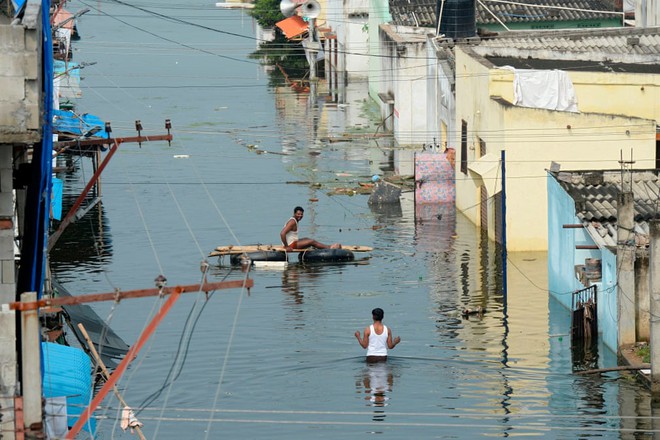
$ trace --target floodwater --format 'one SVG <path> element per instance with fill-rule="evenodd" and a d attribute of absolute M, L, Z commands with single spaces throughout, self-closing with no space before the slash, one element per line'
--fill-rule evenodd
<path fill-rule="evenodd" d="M 69 9 L 91 7 L 77 25 L 83 40 L 74 43 L 74 61 L 93 63 L 82 70 L 84 94 L 77 107 L 111 122 L 114 136 L 135 136 L 134 121 L 140 119 L 146 135 L 165 134 L 164 119 L 172 119 L 174 142 L 123 143 L 103 174 L 103 202 L 64 234 L 52 255 L 53 272 L 74 295 L 151 288 L 157 275 L 164 274 L 170 286 L 200 282 L 200 265 L 217 245 L 278 243 L 279 232 L 297 204 L 306 207 L 300 233 L 327 242 L 373 246 L 375 251 L 348 265 L 302 266 L 294 261 L 285 269 L 257 268 L 248 273 L 255 286 L 249 291 L 232 289 L 182 295 L 118 385 L 127 403 L 137 410 L 146 438 L 177 439 L 440 438 L 508 437 L 650 439 L 657 428 L 647 391 L 626 374 L 576 375 L 573 366 L 604 367 L 616 365 L 615 356 L 602 348 L 581 364 L 571 355 L 569 313 L 548 298 L 545 253 L 509 254 L 508 293 L 503 296 L 500 251 L 451 206 L 414 207 L 409 193 L 396 206 L 370 210 L 366 196 L 329 195 L 336 188 L 356 187 L 377 173 L 410 167 L 405 154 L 395 154 L 388 140 L 367 138 L 378 129 L 361 83 L 350 86 L 342 104 L 325 103 L 322 89 L 316 104 L 285 87 L 272 87 L 267 70 L 247 56 L 257 48 L 252 20 L 240 10 L 221 10 L 198 0 L 184 4 L 172 3 L 72 2 Z M 163 300 L 149 298 L 92 304 L 99 315 L 131 345 Z M 401 340 L 386 364 L 368 366 L 353 333 L 368 326 L 373 307 L 385 309 L 385 322 Z M 98 439 L 137 438 L 119 429 L 117 401 L 111 396 L 98 412 Z M 70 194 L 80 191 L 91 174 L 89 159 L 75 158 L 76 172 L 63 176 Z M 240 279 L 246 274 L 212 258 L 208 281 Z M 480 306 L 487 312 L 463 318 L 461 310 Z M 348 132 L 356 137 L 350 142 L 333 142 Z"/>

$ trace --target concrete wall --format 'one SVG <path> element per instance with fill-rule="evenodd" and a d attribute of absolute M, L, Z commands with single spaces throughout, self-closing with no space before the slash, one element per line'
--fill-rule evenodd
<path fill-rule="evenodd" d="M 39 26 L 32 28 L 21 25 L 0 25 L 0 143 L 26 143 L 39 141 L 42 122 L 40 113 L 41 95 L 41 72 L 40 68 L 41 52 L 41 31 L 40 20 L 38 20 Z"/>
<path fill-rule="evenodd" d="M 660 26 L 660 0 L 637 0 L 635 8 L 635 27 L 649 27 Z"/>
<path fill-rule="evenodd" d="M 451 134 L 455 132 L 455 98 L 452 86 L 455 76 L 452 51 L 447 47 L 440 45 L 436 45 L 436 40 L 429 34 L 427 46 L 427 56 L 429 60 L 427 70 L 428 81 L 427 96 L 427 136 L 429 144 L 435 138 L 437 143 L 441 145 L 455 148 Z"/>
<path fill-rule="evenodd" d="M 16 274 L 14 240 L 14 232 L 17 220 L 14 210 L 13 175 L 15 145 L 23 147 L 27 144 L 39 142 L 41 138 L 42 116 L 42 80 L 41 67 L 42 39 L 41 2 L 34 0 L 28 2 L 21 24 L 8 24 L 0 24 L 0 408 L 5 410 L 14 407 L 13 397 L 18 393 L 17 374 L 16 327 L 15 312 L 9 311 L 6 304 L 16 299 Z M 3 439 L 13 439 L 15 430 L 13 414 L 4 410 L 0 425 Z"/>
<path fill-rule="evenodd" d="M 355 11 L 347 15 L 345 28 L 346 30 L 343 49 L 340 43 L 340 51 L 344 51 L 346 62 L 346 71 L 349 81 L 352 79 L 366 79 L 369 73 L 368 30 L 368 12 L 366 11 Z"/>
<path fill-rule="evenodd" d="M 422 29 L 385 25 L 380 26 L 379 38 L 382 82 L 381 80 L 379 93 L 391 96 L 393 100 L 392 125 L 394 136 L 398 143 L 403 146 L 409 146 L 413 144 L 421 144 L 428 140 L 426 123 L 427 79 L 426 30 Z"/>
<path fill-rule="evenodd" d="M 635 168 L 654 168 L 656 152 L 655 143 L 655 120 L 600 113 L 572 113 L 513 106 L 507 99 L 493 94 L 502 91 L 500 78 L 502 70 L 489 71 L 491 66 L 478 57 L 473 57 L 456 46 L 456 126 L 460 128 L 461 120 L 468 123 L 468 164 L 476 160 L 480 139 L 486 143 L 488 153 L 497 153 L 506 149 L 507 189 L 507 238 L 509 251 L 546 250 L 548 246 L 546 172 L 552 161 L 559 163 L 563 169 L 618 169 L 622 151 L 626 159 L 634 151 Z M 470 171 L 466 174 L 460 171 L 461 160 L 460 131 L 456 131 L 453 142 L 457 147 L 456 167 L 457 207 L 477 225 L 480 221 L 479 187 L 482 183 L 481 177 Z M 489 224 L 489 236 L 494 239 L 494 226 L 492 220 Z M 600 94 L 607 95 L 609 91 L 603 88 Z M 499 84 L 491 89 L 493 83 Z"/>
<path fill-rule="evenodd" d="M 650 271 L 649 253 L 648 249 L 637 249 L 634 265 L 635 284 L 636 330 L 636 341 L 641 341 L 650 342 L 650 324 L 651 320 L 650 303 L 651 298 L 650 291 Z"/>
<path fill-rule="evenodd" d="M 327 25 L 335 32 L 337 44 L 337 60 L 333 60 L 340 75 L 345 75 L 348 79 L 355 78 L 367 78 L 369 73 L 369 36 L 368 32 L 369 12 L 369 0 L 327 0 Z"/>
<path fill-rule="evenodd" d="M 380 104 L 381 102 L 378 95 L 381 87 L 381 77 L 382 75 L 381 68 L 379 36 L 379 28 L 382 23 L 386 23 L 391 21 L 391 16 L 389 12 L 389 5 L 388 0 L 370 0 L 369 8 L 368 29 L 368 51 L 369 55 L 368 59 L 369 79 L 369 94 L 374 101 Z"/>
<path fill-rule="evenodd" d="M 553 245 L 548 248 L 548 284 L 551 296 L 555 298 L 561 305 L 570 310 L 572 305 L 572 292 L 585 288 L 575 276 L 575 265 L 584 264 L 584 257 L 580 263 L 576 254 L 576 244 L 583 244 L 587 238 L 584 229 L 563 229 L 564 224 L 581 224 L 576 215 L 575 202 L 563 189 L 552 176 L 547 176 L 548 207 L 548 239 Z"/>
<path fill-rule="evenodd" d="M 568 71 L 576 93 L 579 111 L 589 113 L 600 113 L 623 116 L 660 120 L 660 74 L 640 73 L 577 72 Z M 510 102 L 514 102 L 513 89 L 513 82 L 514 76 L 511 71 L 499 69 L 491 77 L 491 95 L 501 97 Z"/>
<path fill-rule="evenodd" d="M 616 255 L 608 250 L 603 249 L 601 255 L 601 271 L 602 275 L 601 282 L 597 285 L 598 289 L 598 295 L 597 299 L 598 307 L 598 325 L 603 343 L 616 354 L 618 351 L 618 316 L 617 311 L 618 307 L 616 283 L 617 283 L 617 270 Z"/>
<path fill-rule="evenodd" d="M 586 258 L 601 258 L 601 281 L 595 284 L 597 289 L 598 329 L 602 343 L 613 353 L 617 353 L 618 318 L 617 311 L 617 296 L 616 285 L 617 281 L 616 258 L 615 254 L 606 249 L 594 250 L 578 250 L 574 247 L 579 244 L 595 244 L 584 229 L 563 229 L 564 224 L 581 224 L 575 214 L 575 204 L 573 200 L 550 175 L 547 180 L 548 206 L 548 232 L 549 242 L 554 244 L 548 248 L 548 284 L 550 292 L 550 296 L 567 309 L 571 308 L 572 297 L 571 293 L 585 287 L 575 277 L 574 265 L 583 264 Z"/>
<path fill-rule="evenodd" d="M 13 397 L 17 391 L 17 366 L 15 313 L 8 310 L 6 304 L 15 300 L 16 292 L 16 269 L 14 259 L 14 223 L 12 177 L 12 159 L 13 145 L 0 144 L 0 408 L 5 409 L 14 407 Z M 2 438 L 14 439 L 14 419 L 11 413 L 5 411 L 0 424 Z"/>

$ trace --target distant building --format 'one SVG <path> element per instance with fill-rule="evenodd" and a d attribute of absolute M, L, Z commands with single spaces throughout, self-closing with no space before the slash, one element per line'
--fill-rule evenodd
<path fill-rule="evenodd" d="M 616 9 L 613 2 L 606 0 L 528 0 L 507 2 L 499 0 L 484 0 L 477 2 L 466 0 L 445 1 L 445 5 L 455 4 L 457 8 L 471 7 L 474 3 L 476 10 L 476 24 L 479 29 L 490 31 L 523 30 L 543 30 L 558 29 L 622 27 L 624 23 L 624 12 Z M 389 4 L 394 24 L 404 26 L 435 28 L 438 7 L 437 3 L 420 0 L 390 0 Z"/>
<path fill-rule="evenodd" d="M 44 206 L 39 196 L 44 191 L 49 194 L 47 186 L 39 186 L 40 177 L 47 181 L 48 175 L 42 175 L 40 159 L 45 157 L 50 164 L 51 151 L 39 148 L 44 122 L 44 81 L 42 71 L 42 56 L 48 59 L 49 53 L 43 53 L 44 28 L 49 29 L 42 21 L 41 2 L 19 2 L 4 2 L 0 12 L 0 208 L 0 304 L 7 304 L 17 300 L 17 286 L 21 286 L 17 261 L 21 254 L 15 240 L 21 235 L 26 263 L 23 272 L 34 271 L 33 287 L 19 292 L 41 290 L 41 265 L 38 258 L 43 256 L 43 242 L 39 243 L 34 230 L 40 230 L 39 224 L 43 217 L 22 215 L 27 211 L 35 213 L 35 207 Z M 0 346 L 0 387 L 3 391 L 0 397 L 0 406 L 7 411 L 15 407 L 14 397 L 21 393 L 18 377 L 17 338 L 15 312 L 4 307 L 0 313 L 0 332 L 2 336 Z M 14 439 L 16 431 L 25 429 L 16 422 L 13 413 L 6 412 L 0 423 L 3 438 Z M 20 19 L 16 18 L 19 9 L 17 5 L 25 6 Z M 38 420 L 28 418 L 27 425 Z M 27 264 L 32 259 L 36 264 Z"/>
<path fill-rule="evenodd" d="M 497 161 L 502 150 L 506 152 L 506 180 L 507 244 L 510 250 L 547 250 L 545 169 L 549 168 L 552 161 L 560 163 L 563 168 L 598 169 L 618 167 L 622 154 L 628 159 L 632 153 L 636 168 L 656 168 L 659 162 L 656 134 L 660 112 L 657 103 L 660 98 L 660 30 L 623 28 L 605 30 L 512 32 L 474 44 L 455 46 L 456 78 L 456 131 L 452 134 L 457 150 L 456 184 L 457 188 L 457 207 L 494 239 L 498 238 L 497 225 L 501 224 L 500 178 L 492 173 L 493 167 L 502 167 Z"/>
<path fill-rule="evenodd" d="M 626 170 L 610 170 L 550 171 L 547 178 L 549 223 L 548 275 L 550 294 L 567 308 L 571 308 L 572 292 L 594 285 L 597 289 L 598 331 L 605 345 L 617 353 L 621 346 L 650 340 L 650 298 L 649 221 L 658 218 L 658 201 L 660 197 L 660 170 Z M 589 262 L 597 262 L 589 271 Z"/>

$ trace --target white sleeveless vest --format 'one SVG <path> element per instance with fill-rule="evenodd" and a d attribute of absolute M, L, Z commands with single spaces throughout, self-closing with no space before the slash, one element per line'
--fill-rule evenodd
<path fill-rule="evenodd" d="M 367 356 L 387 356 L 387 350 L 388 328 L 383 325 L 383 331 L 381 335 L 376 334 L 373 324 L 372 326 L 371 324 L 370 329 L 369 343 L 367 351 Z"/>

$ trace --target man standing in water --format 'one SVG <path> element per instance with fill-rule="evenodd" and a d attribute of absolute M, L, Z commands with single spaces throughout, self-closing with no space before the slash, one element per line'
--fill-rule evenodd
<path fill-rule="evenodd" d="M 387 357 L 388 349 L 393 349 L 400 341 L 400 337 L 392 338 L 392 333 L 390 329 L 381 323 L 384 316 L 384 311 L 380 308 L 376 308 L 372 310 L 373 324 L 365 328 L 364 333 L 364 337 L 361 337 L 360 332 L 356 330 L 355 336 L 362 348 L 368 349 L 366 360 L 368 363 L 375 362 L 386 361 Z"/>
<path fill-rule="evenodd" d="M 301 206 L 296 206 L 292 217 L 287 222 L 281 231 L 280 236 L 282 242 L 287 251 L 291 251 L 295 249 L 304 249 L 309 247 L 313 247 L 319 249 L 341 249 L 341 245 L 337 243 L 330 245 L 324 244 L 310 238 L 298 239 L 298 224 L 302 219 L 304 214 L 304 210 Z"/>

